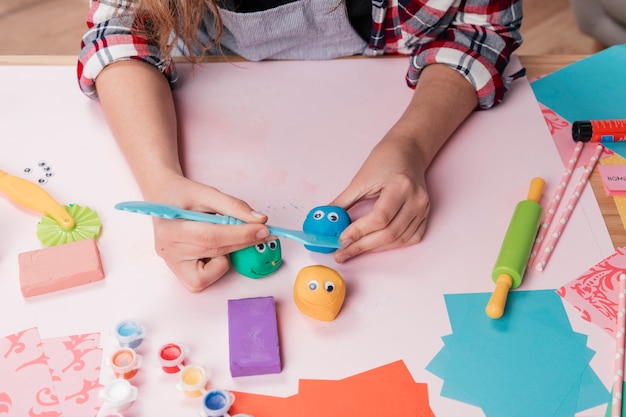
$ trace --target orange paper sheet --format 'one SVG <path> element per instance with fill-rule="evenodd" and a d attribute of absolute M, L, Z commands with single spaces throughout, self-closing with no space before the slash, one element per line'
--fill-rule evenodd
<path fill-rule="evenodd" d="M 298 417 L 340 416 L 345 417 L 378 417 L 383 416 L 406 417 L 430 417 L 434 416 L 429 406 L 427 384 L 420 383 L 381 379 L 372 384 L 365 380 L 353 379 L 333 381 L 326 380 L 300 380 L 298 399 Z"/>
<path fill-rule="evenodd" d="M 311 417 L 328 416 L 357 417 L 378 417 L 382 415 L 392 415 L 396 417 L 434 417 L 429 404 L 427 384 L 415 382 L 403 361 L 399 360 L 340 380 L 323 380 L 303 379 L 299 381 L 299 394 L 285 398 L 238 392 L 234 392 L 236 400 L 230 411 L 231 415 L 239 413 L 251 414 L 257 417 Z"/>

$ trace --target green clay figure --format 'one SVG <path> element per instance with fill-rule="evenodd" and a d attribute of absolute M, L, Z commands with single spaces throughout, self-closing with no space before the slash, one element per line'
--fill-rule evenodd
<path fill-rule="evenodd" d="M 278 239 L 242 249 L 231 253 L 230 258 L 233 268 L 239 273 L 250 278 L 256 279 L 265 277 L 271 274 L 277 270 L 281 264 L 282 260 L 282 253 L 280 241 Z"/>

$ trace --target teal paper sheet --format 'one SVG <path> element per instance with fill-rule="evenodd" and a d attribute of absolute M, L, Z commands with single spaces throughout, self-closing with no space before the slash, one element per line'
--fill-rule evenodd
<path fill-rule="evenodd" d="M 572 417 L 576 413 L 606 403 L 611 396 L 588 363 L 596 353 L 586 346 L 587 337 L 572 330 L 561 299 L 554 290 L 536 291 L 514 291 L 509 295 L 506 314 L 496 321 L 485 315 L 485 308 L 491 293 L 461 294 L 446 294 L 445 299 L 453 333 L 442 337 L 444 346 L 425 368 L 445 381 L 440 395 L 483 408 L 486 417 L 515 417 L 540 416 Z"/>
<path fill-rule="evenodd" d="M 532 88 L 538 101 L 554 111 L 570 123 L 579 120 L 593 120 L 626 119 L 626 61 L 626 45 L 617 45 L 609 48 L 571 64 L 531 83 Z M 621 156 L 626 158 L 626 142 L 604 143 L 604 145 Z"/>
<path fill-rule="evenodd" d="M 605 417 L 611 417 L 612 413 L 612 400 L 611 402 L 610 400 L 605 413 Z M 621 408 L 622 410 L 622 415 L 624 415 L 624 411 L 626 410 L 626 396 L 622 396 L 622 404 Z M 626 383 L 622 383 L 622 388 L 623 392 L 626 392 Z M 612 392 L 611 390 L 611 396 L 612 394 L 613 390 Z"/>

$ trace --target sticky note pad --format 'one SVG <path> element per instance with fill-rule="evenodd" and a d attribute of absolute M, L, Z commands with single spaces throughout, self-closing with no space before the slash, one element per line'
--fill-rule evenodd
<path fill-rule="evenodd" d="M 598 165 L 598 170 L 607 195 L 612 196 L 626 196 L 626 165 Z"/>
<path fill-rule="evenodd" d="M 64 289 L 104 279 L 104 274 L 98 248 L 94 239 L 84 239 L 78 241 L 22 253 L 18 255 L 20 287 L 24 297 L 34 296 Z"/>
<path fill-rule="evenodd" d="M 276 373 L 281 372 L 281 366 L 275 302 L 272 296 L 228 300 L 229 351 L 231 376 L 235 377 Z"/>

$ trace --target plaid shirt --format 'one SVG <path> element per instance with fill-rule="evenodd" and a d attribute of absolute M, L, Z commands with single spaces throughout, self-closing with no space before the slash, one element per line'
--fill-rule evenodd
<path fill-rule="evenodd" d="M 521 43 L 520 27 L 522 16 L 521 0 L 372 0 L 373 25 L 371 38 L 364 55 L 401 54 L 410 55 L 410 63 L 406 78 L 407 84 L 414 88 L 424 67 L 433 63 L 442 63 L 456 70 L 474 86 L 479 99 L 479 108 L 486 109 L 501 101 L 511 79 L 502 75 L 512 53 Z M 176 84 L 178 76 L 174 62 L 159 55 L 158 48 L 131 33 L 131 20 L 121 19 L 118 11 L 128 12 L 131 8 L 131 0 L 125 0 L 119 5 L 113 5 L 111 0 L 93 0 L 87 20 L 88 30 L 83 38 L 77 70 L 80 88 L 88 97 L 97 98 L 95 78 L 106 65 L 118 60 L 137 59 L 153 64 L 166 76 L 172 86 Z"/>

